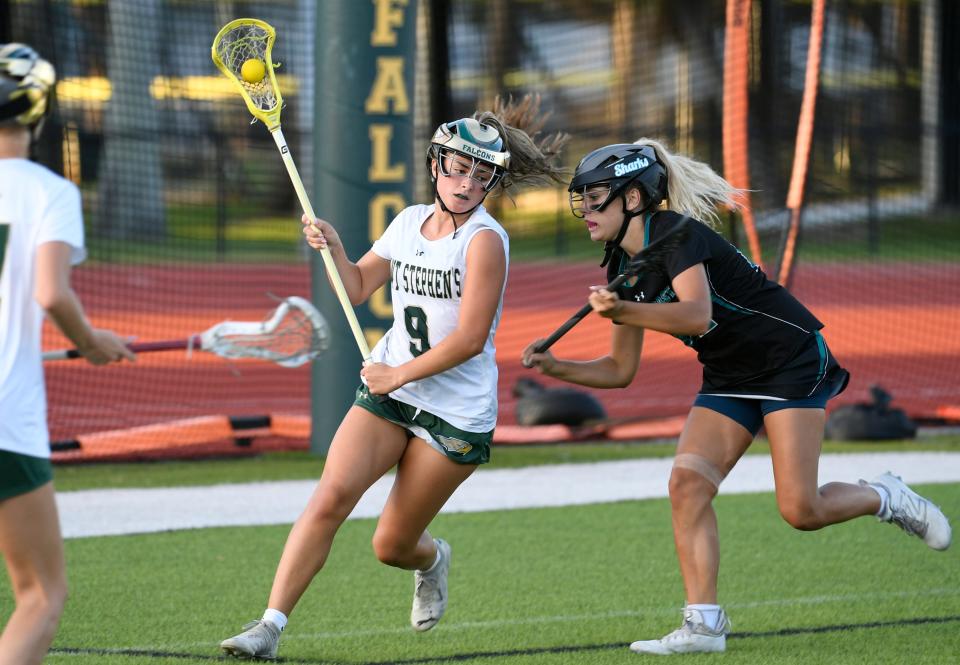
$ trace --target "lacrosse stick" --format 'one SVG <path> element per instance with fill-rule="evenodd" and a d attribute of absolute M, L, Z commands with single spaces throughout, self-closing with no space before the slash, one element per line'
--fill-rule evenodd
<path fill-rule="evenodd" d="M 328 325 L 319 311 L 308 300 L 294 296 L 287 298 L 261 322 L 225 321 L 217 324 L 202 333 L 194 334 L 184 339 L 129 344 L 128 348 L 135 352 L 149 352 L 182 349 L 197 349 L 213 353 L 224 358 L 239 359 L 257 359 L 270 361 L 286 367 L 297 367 L 317 357 L 328 348 L 330 340 Z M 81 358 L 82 354 L 75 348 L 43 353 L 43 361 Z"/>
<path fill-rule="evenodd" d="M 212 59 L 221 72 L 236 85 L 251 114 L 263 122 L 274 138 L 304 213 L 311 221 L 316 217 L 280 127 L 280 116 L 283 104 L 281 93 L 275 76 L 271 53 L 276 34 L 273 27 L 259 19 L 241 18 L 227 23 L 216 36 L 211 47 Z M 325 247 L 320 251 L 325 267 L 365 363 L 370 361 L 371 353 L 329 249 Z"/>
<path fill-rule="evenodd" d="M 686 223 L 688 217 L 684 216 L 662 237 L 646 246 L 630 260 L 622 274 L 603 288 L 609 291 L 614 291 L 629 279 L 645 271 L 664 272 L 664 262 L 686 238 L 688 234 Z M 545 340 L 534 349 L 534 353 L 542 353 L 548 349 L 587 315 L 591 312 L 592 308 L 588 302 Z"/>

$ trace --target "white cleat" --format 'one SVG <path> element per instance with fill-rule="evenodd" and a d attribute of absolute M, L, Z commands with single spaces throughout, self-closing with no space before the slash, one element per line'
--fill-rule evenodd
<path fill-rule="evenodd" d="M 919 537 L 931 548 L 937 550 L 945 550 L 951 545 L 952 531 L 949 521 L 939 508 L 929 500 L 913 492 L 899 477 L 887 471 L 870 482 L 860 481 L 862 485 L 879 486 L 886 490 L 889 496 L 888 507 L 886 513 L 877 517 L 882 521 L 894 523 L 907 533 Z"/>
<path fill-rule="evenodd" d="M 250 622 L 244 626 L 244 632 L 221 642 L 220 647 L 225 654 L 240 658 L 246 658 L 272 660 L 276 658 L 279 643 L 280 631 L 271 621 L 256 620 Z"/>
<path fill-rule="evenodd" d="M 430 572 L 415 571 L 415 588 L 410 621 L 413 628 L 418 631 L 426 631 L 432 628 L 439 622 L 445 611 L 448 599 L 447 592 L 447 580 L 451 557 L 451 549 L 449 544 L 441 539 L 434 539 L 441 559 Z"/>
<path fill-rule="evenodd" d="M 696 609 L 684 608 L 684 619 L 681 627 L 658 640 L 639 641 L 633 642 L 630 646 L 631 651 L 642 654 L 670 655 L 684 653 L 721 652 L 725 651 L 726 635 L 730 632 L 731 625 L 726 614 L 721 609 L 718 624 L 718 629 L 714 630 L 707 627 L 704 623 L 702 613 Z"/>

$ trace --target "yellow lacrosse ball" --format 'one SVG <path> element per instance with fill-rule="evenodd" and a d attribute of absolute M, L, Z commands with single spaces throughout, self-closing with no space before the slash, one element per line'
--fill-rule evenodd
<path fill-rule="evenodd" d="M 252 58 L 246 60 L 241 67 L 241 75 L 244 81 L 252 84 L 260 82 L 264 77 L 266 73 L 266 68 L 265 63 L 261 60 Z"/>

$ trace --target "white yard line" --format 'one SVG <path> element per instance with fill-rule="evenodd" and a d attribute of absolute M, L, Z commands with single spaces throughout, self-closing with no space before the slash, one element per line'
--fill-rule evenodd
<path fill-rule="evenodd" d="M 678 615 L 678 609 L 673 607 L 642 607 L 585 614 L 543 615 L 532 614 L 526 607 L 519 615 L 492 620 L 444 622 L 445 630 L 456 632 L 468 630 L 492 630 L 520 626 L 530 626 L 568 623 L 583 624 L 621 618 L 672 617 Z M 863 603 L 869 601 L 888 601 L 892 599 L 901 599 L 906 601 L 933 596 L 960 596 L 960 588 L 925 588 L 907 592 L 900 591 L 892 592 L 881 591 L 817 596 L 780 598 L 762 601 L 724 603 L 724 608 L 730 610 L 754 608 L 793 608 L 845 603 Z M 379 637 L 411 634 L 411 629 L 407 624 L 394 627 L 370 628 L 356 628 L 315 632 L 299 631 L 284 634 L 284 642 L 325 640 L 364 637 Z M 143 651 L 178 651 L 218 647 L 219 640 L 208 640 L 200 642 L 186 643 L 181 642 L 144 645 L 133 648 Z"/>
<path fill-rule="evenodd" d="M 155 532 L 204 527 L 290 524 L 299 516 L 317 482 L 311 480 L 218 485 L 201 487 L 90 490 L 57 493 L 63 537 L 70 538 Z M 449 513 L 576 505 L 665 497 L 672 459 L 638 460 L 526 467 L 517 469 L 479 469 L 453 496 L 442 512 Z M 820 458 L 820 483 L 871 478 L 890 469 L 911 484 L 960 482 L 960 453 L 930 452 L 896 452 L 892 453 L 829 454 Z M 774 489 L 772 468 L 769 455 L 745 456 L 721 486 L 721 494 L 769 492 Z M 386 475 L 370 488 L 349 517 L 366 518 L 378 516 L 385 502 L 394 477 Z"/>

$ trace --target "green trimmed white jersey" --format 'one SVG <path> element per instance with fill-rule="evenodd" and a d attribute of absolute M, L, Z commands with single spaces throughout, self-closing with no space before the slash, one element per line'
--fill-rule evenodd
<path fill-rule="evenodd" d="M 0 159 L 0 449 L 37 457 L 50 457 L 49 436 L 46 420 L 46 401 L 41 352 L 41 335 L 44 312 L 34 298 L 37 247 L 45 243 L 59 241 L 72 246 L 71 263 L 76 264 L 86 258 L 80 194 L 75 185 L 44 167 L 24 159 Z"/>
<path fill-rule="evenodd" d="M 509 242 L 507 232 L 481 206 L 453 233 L 436 240 L 428 240 L 421 233 L 422 224 L 434 211 L 434 205 L 414 205 L 403 210 L 374 244 L 371 250 L 391 263 L 390 291 L 394 315 L 393 325 L 372 351 L 374 361 L 397 367 L 437 345 L 457 327 L 463 288 L 467 274 L 466 256 L 470 242 L 479 231 L 491 230 L 499 235 L 503 243 L 505 255 L 509 261 Z M 488 432 L 494 429 L 497 417 L 497 386 L 498 372 L 495 360 L 494 336 L 502 314 L 503 292 L 501 288 L 499 303 L 482 352 L 453 368 L 405 385 L 390 394 L 393 399 L 433 413 L 457 428 L 470 432 Z"/>

